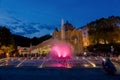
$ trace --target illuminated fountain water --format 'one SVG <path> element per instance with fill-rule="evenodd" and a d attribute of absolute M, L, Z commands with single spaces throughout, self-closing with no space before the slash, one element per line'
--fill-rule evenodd
<path fill-rule="evenodd" d="M 71 60 L 73 56 L 73 51 L 72 46 L 68 43 L 64 41 L 61 41 L 58 40 L 54 41 L 54 42 L 51 47 L 50 53 L 48 57 L 50 62 L 48 63 L 51 63 L 47 66 L 52 67 L 69 67 L 70 66 L 68 62 L 69 62 L 70 58 Z"/>
<path fill-rule="evenodd" d="M 50 56 L 48 56 L 54 59 L 68 59 L 72 58 L 72 54 L 73 52 L 72 48 L 70 44 L 64 41 L 55 41 L 51 48 L 50 52 Z"/>

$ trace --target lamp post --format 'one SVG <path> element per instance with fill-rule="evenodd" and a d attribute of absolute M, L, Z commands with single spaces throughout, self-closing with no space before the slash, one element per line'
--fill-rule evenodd
<path fill-rule="evenodd" d="M 112 46 L 111 46 L 111 53 L 112 55 L 114 51 L 114 47 Z"/>

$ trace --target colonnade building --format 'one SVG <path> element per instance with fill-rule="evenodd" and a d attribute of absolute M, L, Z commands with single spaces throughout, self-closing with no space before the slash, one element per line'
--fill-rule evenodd
<path fill-rule="evenodd" d="M 89 44 L 88 29 L 87 27 L 79 28 L 78 29 L 74 27 L 72 27 L 74 26 L 67 21 L 64 25 L 64 21 L 62 19 L 62 23 L 61 28 L 60 30 L 56 29 L 55 30 L 53 33 L 52 38 L 55 39 L 59 40 L 63 40 L 70 43 L 72 46 L 75 54 L 82 54 L 84 51 L 86 46 L 87 47 Z"/>
<path fill-rule="evenodd" d="M 74 26 L 67 21 L 65 24 L 63 20 L 62 19 L 61 25 L 61 29 L 59 30 L 56 28 L 53 33 L 52 36 L 52 38 L 42 42 L 42 43 L 39 44 L 35 46 L 30 46 L 28 49 L 28 51 L 25 50 L 25 52 L 23 52 L 24 50 L 20 53 L 23 54 L 21 53 L 33 54 L 37 54 L 35 53 L 40 54 L 49 54 L 51 47 L 52 43 L 53 45 L 55 40 L 60 40 L 65 41 L 71 44 L 74 52 L 74 54 L 78 55 L 76 54 L 83 54 L 84 50 L 85 52 L 85 46 L 86 48 L 89 44 L 88 28 L 86 27 L 81 28 L 77 28 L 73 27 Z"/>

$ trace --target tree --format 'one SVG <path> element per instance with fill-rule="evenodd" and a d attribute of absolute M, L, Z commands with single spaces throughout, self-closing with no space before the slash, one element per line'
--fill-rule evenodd
<path fill-rule="evenodd" d="M 88 30 L 89 34 L 91 43 L 97 44 L 101 44 L 102 42 L 102 44 L 106 44 L 115 42 L 116 44 L 117 40 L 120 40 L 120 36 L 119 32 L 120 34 L 120 29 L 119 25 L 120 23 L 120 19 L 117 17 L 111 17 L 109 18 L 102 18 L 93 22 L 92 21 L 89 25 L 88 23 L 89 32 Z"/>
<path fill-rule="evenodd" d="M 1 48 L 4 52 L 6 57 L 10 57 L 12 55 L 10 53 L 15 50 L 14 46 L 12 45 L 7 46 L 3 45 L 2 44 Z"/>
<path fill-rule="evenodd" d="M 99 46 L 94 48 L 99 48 L 98 50 L 110 51 L 109 48 L 110 50 L 110 46 L 112 46 L 117 43 L 117 44 L 120 43 L 120 33 L 119 35 L 120 31 L 120 17 L 116 17 L 112 16 L 108 18 L 102 18 L 93 22 L 92 22 L 87 25 L 88 27 L 89 40 L 91 44 L 91 45 L 96 46 L 94 45 Z"/>
<path fill-rule="evenodd" d="M 7 54 L 10 55 L 10 53 L 16 50 L 16 48 L 14 40 L 12 35 L 9 29 L 8 29 L 4 26 L 0 26 L 0 50 L 3 50 L 0 52 L 4 52 L 6 56 Z"/>

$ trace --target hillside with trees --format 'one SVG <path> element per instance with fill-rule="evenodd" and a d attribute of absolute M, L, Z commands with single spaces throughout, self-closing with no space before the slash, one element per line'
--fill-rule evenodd
<path fill-rule="evenodd" d="M 119 48 L 120 50 L 120 17 L 116 16 L 116 17 L 114 16 L 113 16 L 106 18 L 102 18 L 98 20 L 92 22 L 87 25 L 87 26 L 89 30 L 88 32 L 89 34 L 90 47 L 89 45 L 88 50 L 93 51 L 97 51 L 102 52 L 100 51 L 107 52 L 111 52 L 111 47 L 115 48 L 114 49 L 114 52 L 118 53 L 120 52 Z"/>
<path fill-rule="evenodd" d="M 8 57 L 12 55 L 14 55 L 12 54 L 16 52 L 16 47 L 14 39 L 9 29 L 8 30 L 5 26 L 1 26 L 0 29 L 0 57 Z"/>
<path fill-rule="evenodd" d="M 13 34 L 13 37 L 17 46 L 28 47 L 31 45 L 35 45 L 34 46 L 46 40 L 51 38 L 52 36 L 48 34 L 40 37 L 36 37 L 30 38 L 18 35 Z"/>

